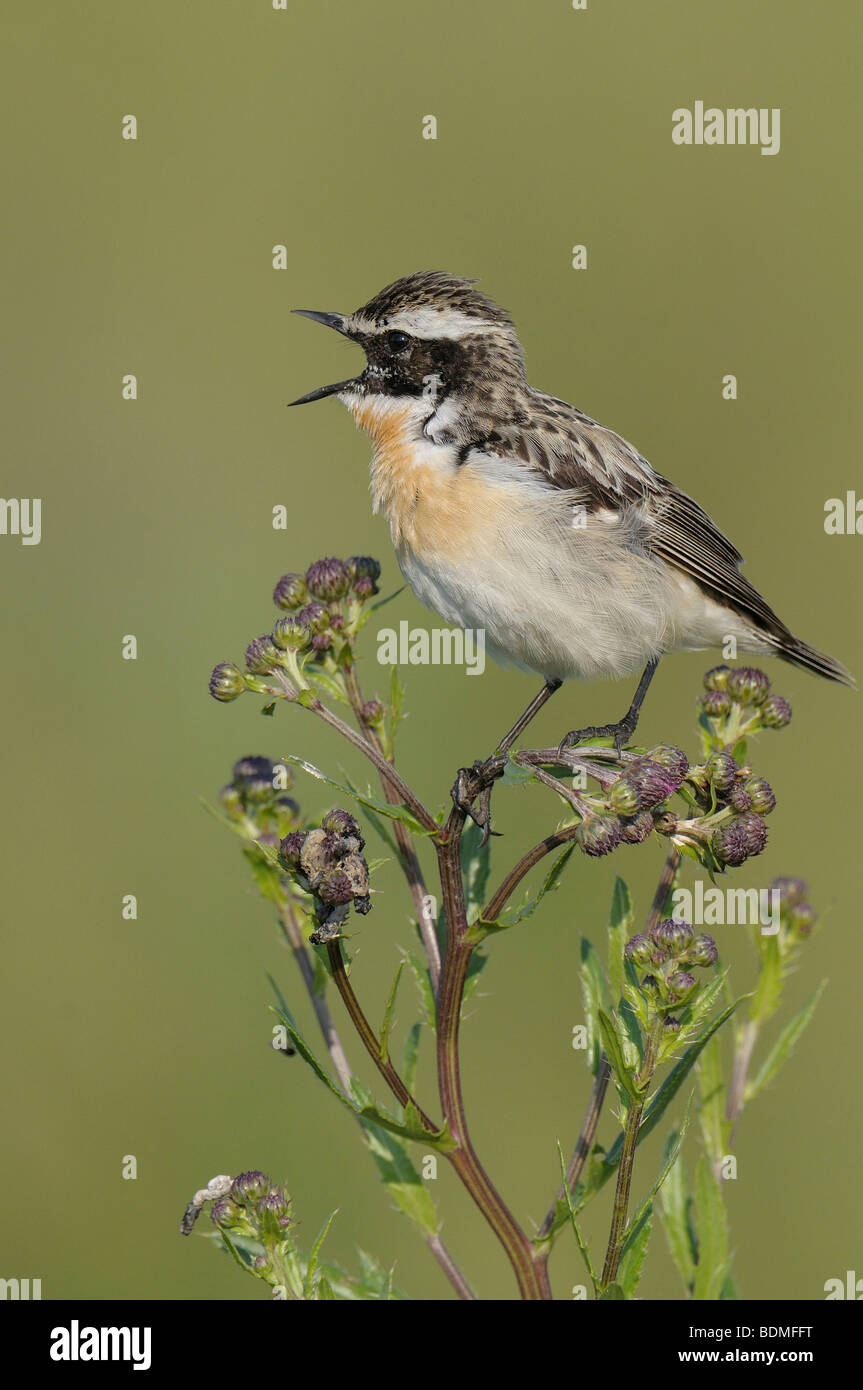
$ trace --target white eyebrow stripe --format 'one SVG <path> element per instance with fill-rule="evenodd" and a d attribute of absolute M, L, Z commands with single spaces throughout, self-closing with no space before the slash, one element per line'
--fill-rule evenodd
<path fill-rule="evenodd" d="M 435 309 L 427 306 L 408 311 L 400 311 L 387 317 L 386 330 L 396 329 L 407 332 L 414 336 L 432 339 L 439 338 L 457 338 L 469 333 L 482 332 L 493 329 L 500 329 L 501 325 L 490 320 L 479 319 L 452 309 Z M 351 325 L 361 332 L 373 333 L 381 330 L 379 326 L 360 315 L 353 315 Z"/>

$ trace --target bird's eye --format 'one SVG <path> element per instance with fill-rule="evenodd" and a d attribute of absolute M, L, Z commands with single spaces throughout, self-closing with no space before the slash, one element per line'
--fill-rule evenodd
<path fill-rule="evenodd" d="M 393 352 L 399 352 L 405 349 L 410 343 L 410 336 L 404 331 L 393 330 L 386 333 L 385 337 L 387 348 Z"/>

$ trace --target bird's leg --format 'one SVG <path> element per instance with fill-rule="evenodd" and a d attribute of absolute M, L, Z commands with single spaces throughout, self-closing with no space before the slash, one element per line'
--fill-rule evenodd
<path fill-rule="evenodd" d="M 483 831 L 483 845 L 492 833 L 490 814 L 491 793 L 494 781 L 502 770 L 499 755 L 507 753 L 546 702 L 561 687 L 561 680 L 550 678 L 531 701 L 522 714 L 501 740 L 494 755 L 485 761 L 477 760 L 470 769 L 461 767 L 451 793 L 454 804 L 475 822 Z M 473 803 L 479 797 L 478 810 L 473 810 Z"/>
<path fill-rule="evenodd" d="M 560 753 L 590 737 L 613 737 L 617 753 L 631 739 L 636 729 L 642 704 L 659 663 L 659 658 L 654 658 L 646 665 L 629 709 L 622 719 L 615 723 L 602 726 L 592 726 L 572 731 L 565 735 L 559 746 Z"/>

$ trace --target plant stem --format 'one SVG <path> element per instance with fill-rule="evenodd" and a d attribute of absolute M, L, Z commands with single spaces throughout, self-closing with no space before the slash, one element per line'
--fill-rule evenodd
<path fill-rule="evenodd" d="M 672 888 L 681 862 L 681 853 L 673 844 L 668 853 L 654 896 L 645 925 L 645 934 L 649 934 L 662 918 L 666 908 L 669 894 Z"/>
<path fill-rule="evenodd" d="M 460 843 L 465 821 L 464 811 L 454 807 L 437 848 L 443 900 L 447 925 L 447 941 L 438 999 L 437 1046 L 439 1091 L 444 1118 L 458 1146 L 447 1154 L 464 1185 L 492 1228 L 511 1262 L 522 1299 L 545 1300 L 552 1298 L 546 1265 L 537 1253 L 489 1178 L 474 1149 L 468 1129 L 461 1087 L 459 1047 L 459 1025 L 466 978 L 473 947 L 463 939 L 467 929 L 460 853 Z"/>
<path fill-rule="evenodd" d="M 575 837 L 578 827 L 573 825 L 546 837 L 525 854 L 509 873 L 481 911 L 480 920 L 489 923 L 496 921 L 512 894 L 529 871 L 545 856 L 557 848 L 569 842 Z"/>
<path fill-rule="evenodd" d="M 412 1106 L 417 1113 L 424 1128 L 433 1136 L 439 1133 L 439 1129 L 418 1105 L 384 1052 L 356 997 L 347 975 L 339 938 L 329 942 L 327 948 L 335 982 L 358 1034 L 375 1065 L 402 1106 Z"/>
<path fill-rule="evenodd" d="M 346 1094 L 350 1096 L 350 1082 L 353 1075 L 325 998 L 314 986 L 315 972 L 291 902 L 288 898 L 278 908 L 280 919 L 308 993 L 332 1063 Z M 449 1251 L 437 1234 L 425 1237 L 429 1249 L 460 1298 L 473 1301 L 476 1297 Z"/>
<path fill-rule="evenodd" d="M 623 1247 L 633 1166 L 640 1125 L 649 1087 L 655 1067 L 663 1026 L 663 1019 L 658 1017 L 648 1035 L 642 1065 L 636 1080 L 641 1093 L 639 1099 L 631 1098 L 626 1118 L 621 1156 L 618 1168 L 611 1226 L 601 1281 L 604 1288 L 613 1283 L 617 1275 Z"/>
<path fill-rule="evenodd" d="M 587 1109 L 578 1138 L 566 1174 L 566 1188 L 562 1184 L 537 1234 L 538 1243 L 548 1237 L 555 1219 L 558 1201 L 563 1199 L 567 1190 L 573 1194 L 593 1145 L 607 1089 L 611 1076 L 611 1069 L 604 1052 L 600 1060 Z"/>
<path fill-rule="evenodd" d="M 441 968 L 440 948 L 434 924 L 426 910 L 427 891 L 421 866 L 410 831 L 402 822 L 394 823 L 394 834 L 399 853 L 399 860 L 412 896 L 419 931 L 428 964 L 433 994 L 437 994 Z M 379 734 L 365 719 L 363 713 L 364 701 L 355 665 L 344 667 L 345 686 L 355 715 L 367 741 L 375 747 L 391 768 L 392 760 L 387 758 Z M 398 805 L 402 800 L 397 786 L 389 774 L 378 768 L 383 794 L 390 805 Z"/>
<path fill-rule="evenodd" d="M 750 1062 L 759 1031 L 759 1025 L 751 1018 L 742 1029 L 735 1053 L 732 1074 L 728 1094 L 726 1117 L 731 1126 L 729 1142 L 733 1141 L 738 1121 L 743 1108 L 745 1091 Z"/>

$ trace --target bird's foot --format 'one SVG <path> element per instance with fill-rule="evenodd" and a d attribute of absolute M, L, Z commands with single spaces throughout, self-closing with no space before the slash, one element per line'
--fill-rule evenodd
<path fill-rule="evenodd" d="M 476 760 L 471 768 L 460 768 L 451 792 L 451 796 L 454 804 L 465 816 L 470 818 L 482 831 L 481 847 L 485 845 L 491 836 L 498 834 L 491 827 L 491 798 L 494 781 L 499 772 L 493 772 L 490 765 L 493 760 L 484 761 Z"/>
<path fill-rule="evenodd" d="M 567 733 L 561 741 L 558 750 L 561 754 L 574 747 L 586 739 L 591 738 L 608 737 L 613 738 L 615 749 L 618 755 L 633 736 L 637 723 L 637 716 L 633 719 L 627 715 L 618 722 L 601 726 L 590 726 Z"/>

